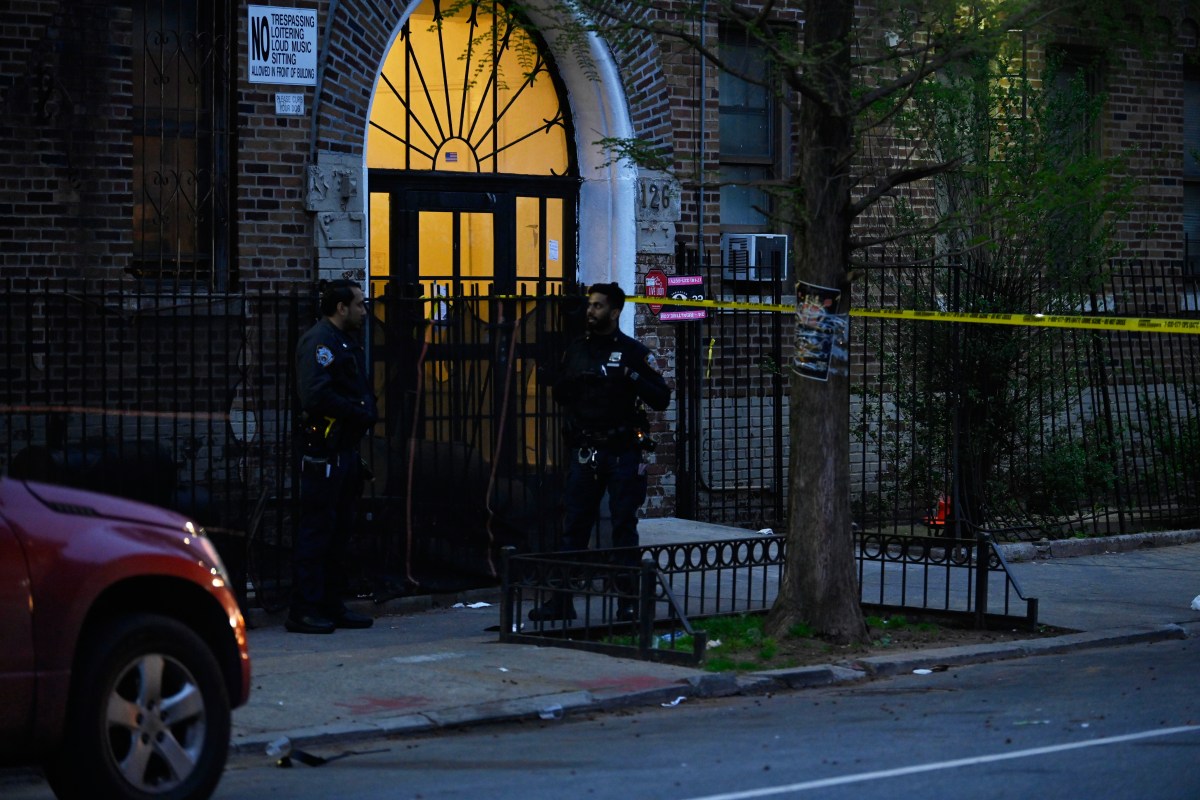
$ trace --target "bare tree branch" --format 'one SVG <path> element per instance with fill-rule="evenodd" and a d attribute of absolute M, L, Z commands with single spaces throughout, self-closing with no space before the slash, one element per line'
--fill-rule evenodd
<path fill-rule="evenodd" d="M 954 170 L 962 164 L 962 159 L 958 158 L 946 162 L 896 171 L 889 174 L 859 200 L 851 204 L 850 213 L 852 218 L 856 217 L 894 189 L 899 186 L 911 183 Z"/>

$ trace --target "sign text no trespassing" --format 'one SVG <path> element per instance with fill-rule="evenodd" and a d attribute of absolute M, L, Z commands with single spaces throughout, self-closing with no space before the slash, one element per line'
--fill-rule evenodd
<path fill-rule="evenodd" d="M 302 9 L 252 5 L 248 9 L 247 64 L 249 82 L 294 85 L 316 85 L 317 59 L 317 13 L 315 9 Z"/>

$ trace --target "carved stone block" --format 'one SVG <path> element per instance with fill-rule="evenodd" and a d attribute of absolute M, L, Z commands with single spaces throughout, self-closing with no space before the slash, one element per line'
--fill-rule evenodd
<path fill-rule="evenodd" d="M 306 167 L 305 206 L 307 210 L 316 212 L 327 211 L 361 212 L 364 208 L 359 182 L 361 175 L 361 163 L 341 155 L 324 153 L 319 156 L 319 164 Z"/>
<path fill-rule="evenodd" d="M 316 244 L 322 251 L 338 248 L 361 248 L 365 246 L 365 232 L 366 214 L 360 213 L 321 212 L 316 217 Z"/>
<path fill-rule="evenodd" d="M 673 176 L 665 172 L 649 170 L 643 170 L 639 172 L 636 205 L 637 221 L 669 222 L 673 223 L 681 219 L 680 190 L 678 183 Z"/>

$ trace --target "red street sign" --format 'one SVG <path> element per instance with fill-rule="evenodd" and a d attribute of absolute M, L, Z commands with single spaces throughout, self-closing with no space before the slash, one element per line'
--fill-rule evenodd
<path fill-rule="evenodd" d="M 645 278 L 645 293 L 646 297 L 666 297 L 667 293 L 667 277 L 661 269 L 653 268 L 647 271 Z M 657 316 L 662 308 L 662 304 L 650 303 L 649 306 L 651 311 Z"/>

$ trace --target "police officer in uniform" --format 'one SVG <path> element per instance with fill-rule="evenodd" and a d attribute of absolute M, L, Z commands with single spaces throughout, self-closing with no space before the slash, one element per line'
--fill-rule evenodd
<path fill-rule="evenodd" d="M 322 318 L 300 338 L 296 351 L 297 389 L 302 414 L 300 437 L 302 459 L 300 485 L 301 517 L 294 548 L 294 580 L 292 605 L 285 626 L 291 632 L 319 634 L 331 633 L 337 628 L 369 628 L 374 619 L 346 609 L 340 593 L 344 583 L 342 565 L 364 479 L 359 449 L 360 439 L 377 421 L 376 402 L 370 387 L 361 333 L 367 315 L 363 293 L 357 282 L 336 279 L 325 286 L 320 303 Z"/>
<path fill-rule="evenodd" d="M 651 446 L 643 404 L 662 412 L 669 404 L 671 391 L 657 369 L 653 355 L 645 346 L 620 331 L 618 323 L 626 295 L 616 282 L 593 285 L 589 291 L 585 335 L 572 342 L 565 352 L 559 379 L 553 386 L 553 398 L 565 408 L 564 434 L 572 455 L 564 491 L 565 512 L 560 550 L 585 550 L 598 517 L 600 502 L 607 489 L 614 547 L 638 547 L 637 512 L 645 500 L 647 484 L 641 452 Z M 569 620 L 576 616 L 570 594 L 562 591 L 528 613 L 532 621 Z M 616 612 L 619 620 L 635 619 L 636 606 L 624 601 Z"/>

